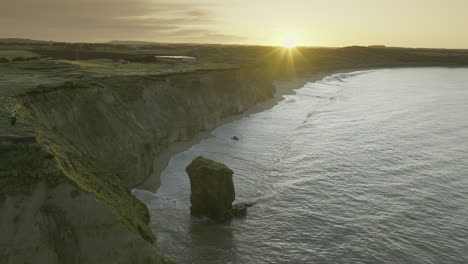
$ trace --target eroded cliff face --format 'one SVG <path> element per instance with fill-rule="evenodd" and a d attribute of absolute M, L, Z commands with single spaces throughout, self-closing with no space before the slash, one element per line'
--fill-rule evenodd
<path fill-rule="evenodd" d="M 79 154 L 90 158 L 117 175 L 126 186 L 131 187 L 141 182 L 153 172 L 153 160 L 172 142 L 188 140 L 200 131 L 213 129 L 223 117 L 243 112 L 257 102 L 272 96 L 274 89 L 271 79 L 261 74 L 258 70 L 218 70 L 150 77 L 115 77 L 51 88 L 21 96 L 21 101 L 28 111 L 32 120 L 43 133 L 47 141 L 66 140 Z"/>
<path fill-rule="evenodd" d="M 0 142 L 0 234 L 0 255 L 1 263 L 45 263 L 49 264 L 76 263 L 165 263 L 166 261 L 156 247 L 126 229 L 108 207 L 101 203 L 97 202 L 93 194 L 85 192 L 66 177 L 53 156 L 46 148 L 32 141 L 22 142 L 12 142 L 7 140 Z"/>
<path fill-rule="evenodd" d="M 40 258 L 46 263 L 104 263 L 115 259 L 114 263 L 166 263 L 154 244 L 155 238 L 149 227 L 149 215 L 146 206 L 133 196 L 130 189 L 153 173 L 155 160 L 171 143 L 188 140 L 201 131 L 212 129 L 225 117 L 243 112 L 258 102 L 272 97 L 274 90 L 271 77 L 263 73 L 261 69 L 230 69 L 174 74 L 163 76 L 110 77 L 88 81 L 74 82 L 52 87 L 39 87 L 34 91 L 17 96 L 21 116 L 33 125 L 39 143 L 47 149 L 47 156 L 57 170 L 57 178 L 67 178 L 56 185 L 47 185 L 43 180 L 35 182 L 27 194 L 6 194 L 2 199 L 1 213 L 10 216 L 3 219 L 2 226 L 7 230 L 16 230 L 7 233 L 1 242 L 11 246 L 0 253 L 14 260 L 29 261 L 29 256 Z M 20 219 L 29 219 L 30 214 L 34 216 L 25 226 L 15 221 L 15 215 L 22 215 Z M 21 235 L 20 229 L 26 226 L 30 231 L 32 238 Z M 139 255 L 139 251 L 147 252 L 128 262 L 129 255 Z M 34 254 L 25 253 L 32 248 L 36 248 Z M 22 241 L 27 241 L 26 246 L 21 245 Z"/>

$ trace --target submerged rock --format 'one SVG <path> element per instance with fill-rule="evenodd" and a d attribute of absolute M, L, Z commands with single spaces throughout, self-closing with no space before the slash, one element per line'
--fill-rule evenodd
<path fill-rule="evenodd" d="M 190 210 L 192 215 L 198 217 L 206 216 L 216 221 L 224 221 L 230 219 L 232 216 L 232 204 L 235 198 L 235 191 L 233 181 L 233 171 L 231 170 L 223 164 L 205 158 L 200 156 L 192 161 L 192 162 L 186 169 L 190 179 L 191 187 L 191 194 L 190 198 L 191 202 L 191 206 Z"/>
<path fill-rule="evenodd" d="M 243 204 L 234 204 L 232 210 L 232 215 L 235 216 L 241 217 L 246 216 L 247 212 L 247 206 L 246 206 Z"/>
<path fill-rule="evenodd" d="M 254 203 L 236 203 L 235 205 L 234 203 L 231 211 L 233 216 L 236 217 L 243 217 L 247 215 L 247 208 L 248 208 L 254 205 Z"/>

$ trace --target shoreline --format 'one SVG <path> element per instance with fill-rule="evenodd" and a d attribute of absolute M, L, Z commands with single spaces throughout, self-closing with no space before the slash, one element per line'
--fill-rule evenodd
<path fill-rule="evenodd" d="M 154 168 L 153 173 L 142 182 L 131 188 L 154 192 L 154 193 L 160 188 L 161 177 L 162 173 L 166 170 L 172 157 L 189 149 L 203 140 L 212 137 L 212 131 L 221 126 L 236 121 L 253 114 L 265 111 L 272 108 L 284 99 L 284 96 L 295 94 L 294 90 L 302 87 L 307 83 L 319 81 L 329 76 L 340 73 L 348 73 L 358 71 L 376 69 L 374 68 L 356 68 L 352 69 L 347 69 L 331 71 L 313 73 L 287 79 L 274 80 L 275 92 L 272 98 L 258 103 L 242 113 L 223 118 L 220 123 L 216 125 L 213 129 L 199 132 L 194 137 L 189 140 L 180 142 L 176 142 L 169 144 L 168 148 L 158 155 L 153 164 Z"/>

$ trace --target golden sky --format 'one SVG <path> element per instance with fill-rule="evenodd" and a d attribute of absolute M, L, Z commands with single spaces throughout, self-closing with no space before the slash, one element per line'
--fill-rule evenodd
<path fill-rule="evenodd" d="M 286 39 L 293 39 L 296 45 L 319 46 L 338 46 L 383 44 L 390 46 L 447 48 L 468 48 L 468 0 L 289 0 L 285 1 L 273 0 L 105 0 L 5 0 L 0 9 L 0 38 L 15 37 L 63 41 L 100 42 L 114 40 L 137 40 L 165 42 L 233 43 L 244 44 L 283 45 Z"/>

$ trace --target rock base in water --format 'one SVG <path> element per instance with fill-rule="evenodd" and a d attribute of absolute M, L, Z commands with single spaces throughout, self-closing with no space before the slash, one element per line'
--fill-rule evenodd
<path fill-rule="evenodd" d="M 191 185 L 191 208 L 190 208 L 192 216 L 201 217 L 206 216 L 216 221 L 221 222 L 230 219 L 232 216 L 232 204 L 235 198 L 235 193 L 233 181 L 233 171 L 228 168 L 223 164 L 202 157 L 198 157 L 185 169 L 189 176 Z"/>
<path fill-rule="evenodd" d="M 247 212 L 247 206 L 246 206 L 242 204 L 234 204 L 232 209 L 231 211 L 233 216 L 239 217 L 243 217 L 246 216 Z"/>
<path fill-rule="evenodd" d="M 253 203 L 235 203 L 237 204 L 233 204 L 233 206 L 231 210 L 232 215 L 235 217 L 243 217 L 247 215 L 247 209 L 255 204 Z"/>

